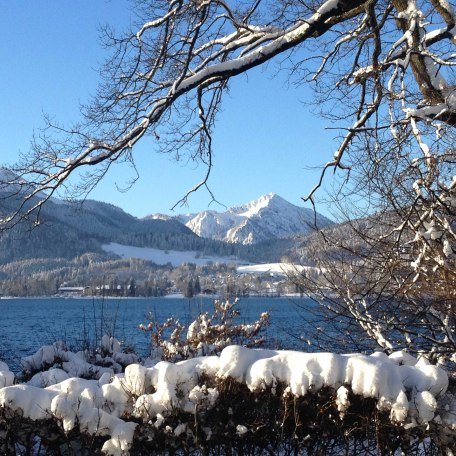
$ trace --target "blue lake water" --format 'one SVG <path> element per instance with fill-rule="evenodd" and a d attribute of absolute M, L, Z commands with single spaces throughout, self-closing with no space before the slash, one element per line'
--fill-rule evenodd
<path fill-rule="evenodd" d="M 0 299 L 0 358 L 6 361 L 12 369 L 18 370 L 20 358 L 36 351 L 40 346 L 60 340 L 76 345 L 84 338 L 84 333 L 91 339 L 100 334 L 103 320 L 103 332 L 111 334 L 127 344 L 133 345 L 137 353 L 144 357 L 147 353 L 149 346 L 148 334 L 138 329 L 139 324 L 148 322 L 146 315 L 150 312 L 157 321 L 162 321 L 171 316 L 177 317 L 182 323 L 189 324 L 200 311 L 213 311 L 213 300 L 208 298 L 181 299 L 163 298 L 137 299 L 110 299 L 104 300 L 100 298 L 74 299 L 52 298 L 39 298 L 35 299 Z M 267 331 L 268 339 L 284 348 L 301 347 L 305 346 L 297 339 L 304 331 L 304 324 L 299 304 L 303 304 L 303 299 L 297 298 L 242 298 L 237 305 L 241 313 L 238 322 L 249 323 L 257 319 L 261 313 L 267 310 L 271 311 L 271 325 Z"/>

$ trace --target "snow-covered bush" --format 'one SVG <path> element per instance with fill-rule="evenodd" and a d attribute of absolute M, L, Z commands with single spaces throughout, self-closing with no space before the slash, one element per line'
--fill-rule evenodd
<path fill-rule="evenodd" d="M 153 315 L 149 315 L 149 323 L 139 325 L 139 329 L 150 333 L 151 351 L 152 358 L 165 360 L 173 362 L 198 356 L 219 354 L 226 346 L 235 344 L 252 348 L 262 346 L 266 340 L 261 334 L 269 324 L 269 312 L 263 312 L 257 321 L 250 324 L 237 323 L 236 318 L 240 317 L 240 312 L 236 306 L 238 299 L 233 302 L 215 300 L 213 314 L 206 313 L 200 313 L 193 322 L 186 326 L 182 324 L 176 319 L 172 317 L 161 323 L 154 320 Z"/>
<path fill-rule="evenodd" d="M 117 339 L 104 335 L 98 347 L 94 350 L 82 350 L 75 352 L 71 351 L 61 340 L 51 345 L 41 347 L 37 352 L 32 355 L 22 358 L 21 362 L 23 370 L 21 380 L 28 380 L 29 384 L 40 387 L 44 387 L 71 377 L 77 377 L 89 379 L 93 378 L 98 379 L 105 373 L 112 374 L 122 372 L 127 365 L 136 362 L 139 358 L 133 353 L 125 353 Z"/>
<path fill-rule="evenodd" d="M 31 454 L 50 454 L 64 444 L 75 453 L 85 451 L 91 454 L 221 454 L 357 454 L 437 454 L 451 449 L 456 443 L 456 397 L 448 392 L 448 376 L 443 369 L 401 352 L 386 357 L 385 353 L 341 355 L 328 353 L 312 354 L 293 351 L 280 351 L 228 346 L 217 356 L 205 356 L 172 363 L 161 361 L 150 367 L 135 363 L 127 366 L 124 373 L 102 375 L 100 379 L 69 378 L 53 385 L 42 387 L 23 384 L 0 387 L 0 450 L 2 454 L 14 451 Z"/>

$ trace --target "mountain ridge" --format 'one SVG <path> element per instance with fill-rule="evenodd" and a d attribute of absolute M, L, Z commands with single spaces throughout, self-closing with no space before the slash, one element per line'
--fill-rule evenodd
<path fill-rule="evenodd" d="M 7 230 L 0 235 L 0 264 L 17 260 L 37 258 L 72 258 L 87 253 L 106 254 L 102 245 L 114 243 L 135 247 L 144 247 L 166 250 L 193 251 L 220 257 L 237 257 L 249 261 L 277 261 L 282 255 L 288 255 L 289 248 L 297 243 L 293 236 L 311 233 L 315 212 L 295 206 L 274 193 L 270 193 L 247 203 L 233 207 L 224 212 L 207 210 L 199 213 L 174 216 L 163 214 L 155 214 L 141 219 L 112 204 L 89 199 L 82 201 L 67 201 L 52 197 L 41 208 L 38 227 L 34 227 L 33 218 L 20 224 L 12 230 Z M 27 188 L 28 183 L 6 170 L 0 168 L 0 216 L 11 213 L 20 204 L 23 185 Z M 317 213 L 317 220 L 324 226 L 332 222 Z M 34 204 L 35 199 L 28 204 Z"/>
<path fill-rule="evenodd" d="M 307 235 L 315 230 L 315 219 L 318 228 L 323 228 L 334 223 L 319 213 L 315 213 L 312 209 L 304 208 L 294 205 L 275 193 L 269 193 L 247 203 L 229 208 L 223 212 L 212 210 L 174 216 L 178 220 L 184 224 L 200 237 L 231 243 L 248 245 L 255 244 L 273 239 L 284 239 L 299 235 Z M 165 214 L 152 214 L 146 218 L 156 219 L 163 218 Z"/>

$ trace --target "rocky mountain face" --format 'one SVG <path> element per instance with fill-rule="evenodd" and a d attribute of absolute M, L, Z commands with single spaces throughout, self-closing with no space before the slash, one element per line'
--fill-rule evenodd
<path fill-rule="evenodd" d="M 306 235 L 315 231 L 315 220 L 317 228 L 323 228 L 332 224 L 330 220 L 317 213 L 316 218 L 313 210 L 296 206 L 290 203 L 275 193 L 270 193 L 241 206 L 229 208 L 226 212 L 206 211 L 195 214 L 190 214 L 176 217 L 199 236 L 216 240 L 247 245 L 254 244 L 273 239 L 284 239 L 299 235 Z"/>

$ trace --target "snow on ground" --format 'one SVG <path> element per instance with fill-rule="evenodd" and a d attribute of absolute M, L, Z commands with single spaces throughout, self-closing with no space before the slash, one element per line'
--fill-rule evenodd
<path fill-rule="evenodd" d="M 217 356 L 199 357 L 175 363 L 161 361 L 148 367 L 137 363 L 127 365 L 124 375 L 108 369 L 98 373 L 96 381 L 68 377 L 62 371 L 24 384 L 12 385 L 13 377 L 6 365 L 0 362 L 0 405 L 34 420 L 56 417 L 67 432 L 79 425 L 82 432 L 92 435 L 110 435 L 102 448 L 106 454 L 123 455 L 131 446 L 137 424 L 128 417 L 146 422 L 166 423 L 166 417 L 179 410 L 193 414 L 196 407 L 212 408 L 216 403 L 219 393 L 217 389 L 198 385 L 198 378 L 230 379 L 246 385 L 252 392 L 270 389 L 273 395 L 278 383 L 286 385 L 286 393 L 298 397 L 328 386 L 337 392 L 336 403 L 341 414 L 349 407 L 348 387 L 357 395 L 378 400 L 378 409 L 389 411 L 391 421 L 401 424 L 407 428 L 430 423 L 451 434 L 456 433 L 456 401 L 447 398 L 448 376 L 444 370 L 427 362 L 424 358 L 417 359 L 408 354 L 401 352 L 388 356 L 380 351 L 369 356 L 360 354 L 342 355 L 327 353 L 307 353 L 295 351 L 281 351 L 245 348 L 240 346 L 228 346 Z M 49 366 L 54 351 L 60 348 L 54 345 L 41 350 L 25 360 L 25 366 L 33 363 L 33 368 Z M 87 368 L 82 359 L 66 353 L 67 365 L 63 365 L 67 373 Z M 117 341 L 105 337 L 103 342 L 112 354 L 120 353 Z M 238 435 L 245 432 L 244 425 L 239 422 Z M 176 435 L 183 430 L 178 426 L 172 431 Z"/>
<path fill-rule="evenodd" d="M 123 258 L 137 258 L 153 262 L 159 265 L 163 265 L 170 263 L 174 266 L 178 266 L 184 263 L 193 263 L 199 266 L 204 265 L 210 262 L 215 263 L 235 264 L 239 265 L 236 270 L 240 273 L 250 273 L 254 274 L 265 273 L 271 273 L 283 275 L 287 274 L 315 268 L 285 263 L 249 264 L 245 261 L 235 257 L 201 256 L 201 252 L 188 251 L 163 250 L 145 247 L 138 247 L 114 243 L 102 244 L 102 249 L 109 253 L 113 253 Z"/>
<path fill-rule="evenodd" d="M 178 266 L 184 263 L 193 263 L 197 265 L 204 265 L 210 262 L 215 263 L 225 263 L 244 264 L 246 262 L 234 257 L 200 256 L 201 252 L 191 251 L 162 250 L 153 248 L 132 246 L 115 243 L 111 243 L 107 244 L 103 244 L 102 249 L 109 253 L 113 253 L 123 258 L 136 258 L 154 262 L 159 265 L 163 265 L 170 263 L 174 266 Z"/>
<path fill-rule="evenodd" d="M 263 273 L 269 273 L 280 274 L 285 275 L 289 273 L 301 272 L 307 269 L 314 269 L 316 268 L 307 267 L 300 265 L 296 265 L 289 263 L 268 263 L 264 264 L 258 264 L 242 266 L 237 266 L 237 273 L 250 273 L 254 274 Z"/>
<path fill-rule="evenodd" d="M 163 298 L 168 299 L 182 299 L 184 298 L 184 294 L 182 293 L 173 293 L 163 296 Z"/>

